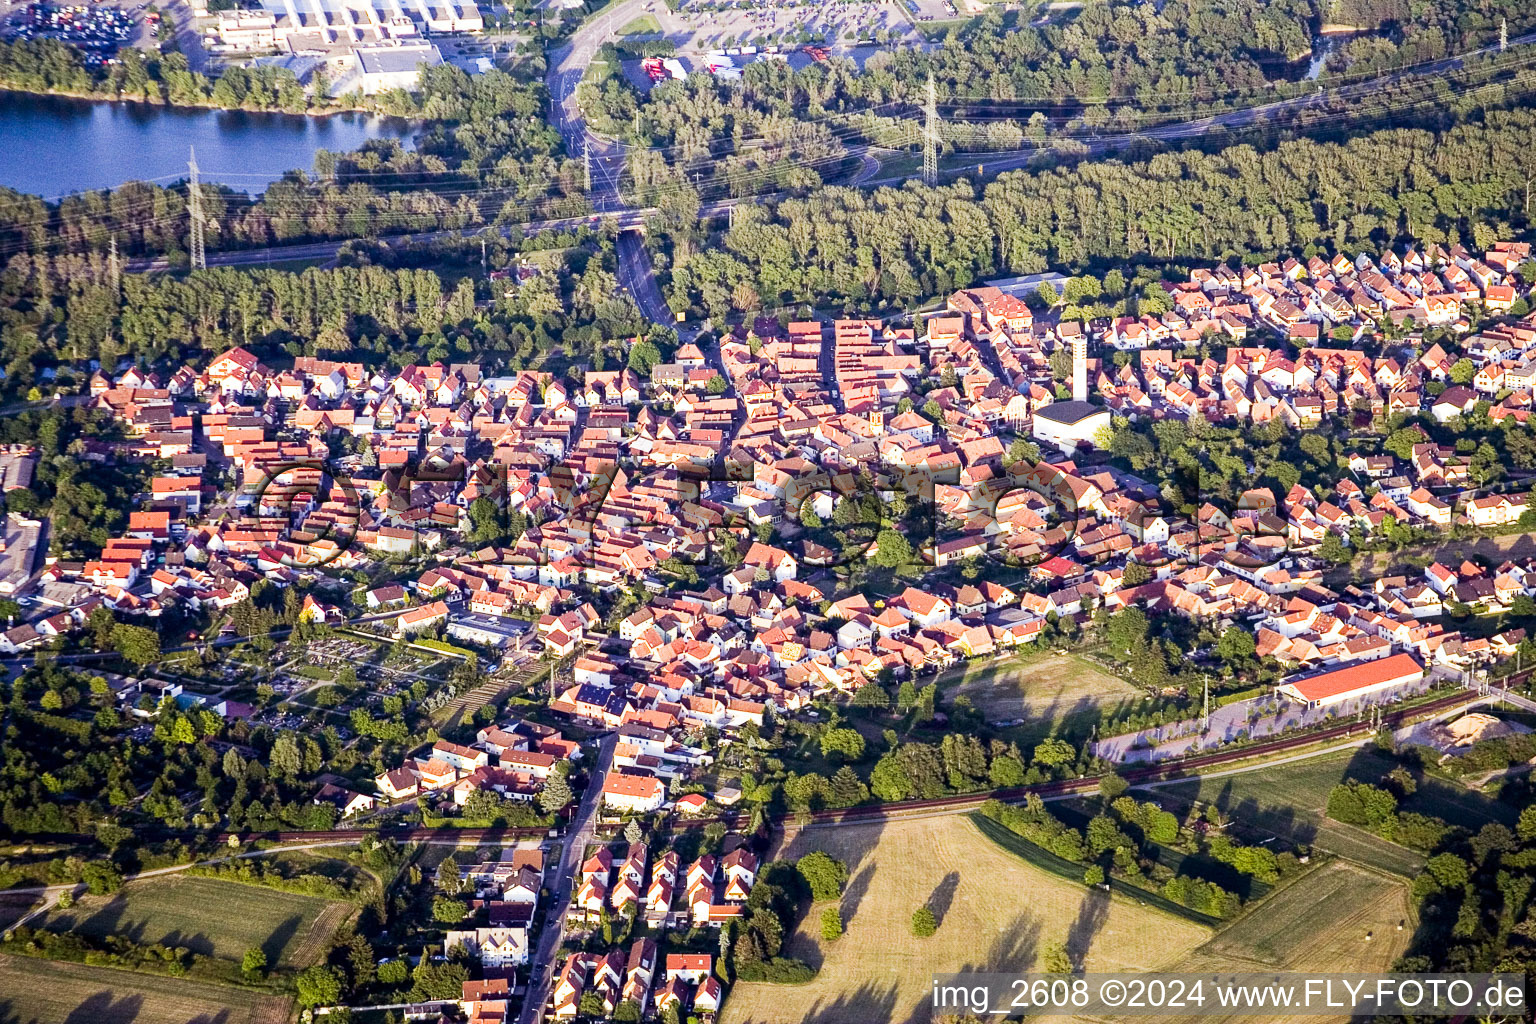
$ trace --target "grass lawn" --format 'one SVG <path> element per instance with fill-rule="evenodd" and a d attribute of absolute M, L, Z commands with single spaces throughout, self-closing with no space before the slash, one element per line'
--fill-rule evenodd
<path fill-rule="evenodd" d="M 846 934 L 827 945 L 819 939 L 820 906 L 811 909 L 787 944 L 786 954 L 819 966 L 818 976 L 805 986 L 737 983 L 723 1010 L 723 1024 L 871 1024 L 889 1021 L 929 1021 L 930 981 L 935 972 L 1030 970 L 1046 941 L 1063 940 L 1089 971 L 1158 970 L 1189 954 L 1212 935 L 1209 928 L 1052 875 L 1022 860 L 991 841 L 965 816 L 951 818 L 810 829 L 787 836 L 772 856 L 795 858 L 818 848 L 847 863 L 851 879 L 840 903 Z M 918 939 L 909 930 L 912 912 L 926 903 L 940 924 L 934 936 Z"/>
<path fill-rule="evenodd" d="M 1100 708 L 1143 696 L 1143 691 L 1091 662 L 1074 655 L 1031 649 L 1022 653 L 964 663 L 939 674 L 937 682 L 951 696 L 966 695 L 991 722 L 1022 719 L 1045 726 L 1048 730 L 1074 718 L 1097 723 Z"/>
<path fill-rule="evenodd" d="M 69 910 L 54 910 L 33 923 L 54 931 L 74 931 L 87 936 L 125 935 L 136 941 L 188 948 L 192 953 L 239 961 L 248 948 L 262 947 L 270 964 L 305 966 L 324 950 L 324 943 L 351 911 L 352 906 L 260 887 L 189 876 L 168 875 L 127 883 L 120 892 L 109 896 L 84 896 Z"/>
<path fill-rule="evenodd" d="M 644 14 L 628 22 L 619 29 L 617 34 L 622 37 L 630 36 L 657 35 L 662 34 L 662 28 L 658 20 L 652 14 Z"/>
<path fill-rule="evenodd" d="M 957 29 L 962 30 L 971 23 L 972 18 L 961 18 L 951 20 L 915 23 L 915 26 L 928 42 L 934 43 L 943 41 L 951 29 Z"/>
<path fill-rule="evenodd" d="M 186 1024 L 195 1020 L 223 1024 L 284 1024 L 288 1019 L 292 1000 L 264 993 L 182 979 L 165 978 L 105 968 L 11 956 L 0 954 L 0 1020 L 46 1024 Z"/>
<path fill-rule="evenodd" d="M 1392 873 L 1412 876 L 1424 861 L 1417 853 L 1381 839 L 1362 830 L 1326 819 L 1324 813 L 1330 788 L 1347 778 L 1377 784 L 1397 763 L 1367 747 L 1325 755 L 1244 774 L 1188 781 L 1134 793 L 1139 799 L 1152 798 L 1169 804 L 1171 809 L 1197 800 L 1216 806 L 1237 822 L 1239 828 L 1260 835 L 1277 835 L 1293 841 L 1312 844 L 1336 854 Z M 1420 779 L 1417 791 L 1400 804 L 1401 809 L 1438 817 L 1475 830 L 1490 822 L 1512 823 L 1515 808 L 1431 775 Z"/>
<path fill-rule="evenodd" d="M 1414 929 L 1405 883 L 1338 860 L 1298 877 L 1168 970 L 1199 973 L 1267 971 L 1385 972 L 1407 946 Z M 1266 1021 L 1317 1021 L 1323 1018 L 1270 1016 Z M 1247 1017 L 1217 1015 L 1202 1020 L 1254 1020 Z M 1142 1018 L 1162 1021 L 1176 1018 Z"/>

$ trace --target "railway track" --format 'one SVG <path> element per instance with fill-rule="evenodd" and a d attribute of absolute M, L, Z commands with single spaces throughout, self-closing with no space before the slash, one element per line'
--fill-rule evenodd
<path fill-rule="evenodd" d="M 417 827 L 384 827 L 376 829 L 339 829 L 323 832 L 307 831 L 223 832 L 210 834 L 148 827 L 137 831 L 142 839 L 201 840 L 216 844 L 262 842 L 274 843 L 359 842 L 370 837 L 405 842 L 457 840 L 467 843 L 516 841 L 546 837 L 547 829 L 532 827 L 435 828 Z M 1097 791 L 1099 775 L 991 791 L 810 813 L 808 823 L 820 826 L 847 824 L 852 825 L 895 818 L 966 812 L 980 807 L 986 800 L 1020 801 L 1033 794 L 1045 799 L 1059 799 Z M 1361 722 L 1347 722 L 1276 740 L 1186 757 L 1160 764 L 1128 769 L 1120 774 L 1132 785 L 1198 776 L 1203 769 L 1284 753 L 1362 732 L 1366 728 Z M 1382 718 L 1383 725 L 1397 725 L 1409 718 L 1441 712 L 1467 702 L 1471 692 L 1457 692 L 1423 704 L 1386 713 Z M 674 829 L 696 829 L 714 822 L 733 824 L 738 820 L 730 816 L 704 816 L 674 823 Z M 85 835 L 29 836 L 30 841 L 88 841 L 94 837 Z M 806 823 L 804 816 L 781 814 L 768 819 L 775 826 Z M 1530 670 L 1508 677 L 1512 686 L 1530 678 Z"/>
<path fill-rule="evenodd" d="M 812 824 L 851 824 L 945 811 L 955 813 L 977 808 L 987 800 L 1020 801 L 1032 794 L 1046 799 L 1067 797 L 1096 791 L 1100 780 L 1098 775 L 1079 779 L 1055 781 L 988 792 L 852 808 L 846 810 L 814 812 L 809 816 Z M 1133 786 L 1142 783 L 1197 776 L 1201 769 L 1284 753 L 1315 744 L 1359 733 L 1366 728 L 1361 722 L 1348 722 L 1293 736 L 1227 750 L 1194 755 L 1160 764 L 1128 769 L 1120 774 Z M 1467 701 L 1468 693 L 1455 693 L 1424 704 L 1387 713 L 1382 716 L 1383 724 L 1396 725 L 1409 718 L 1450 709 Z M 793 820 L 794 815 L 781 815 L 772 820 L 779 824 Z M 1521 682 L 1531 674 L 1521 673 Z"/>

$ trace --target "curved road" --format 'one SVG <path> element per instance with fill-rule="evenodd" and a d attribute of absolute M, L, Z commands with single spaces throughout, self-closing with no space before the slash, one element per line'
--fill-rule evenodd
<path fill-rule="evenodd" d="M 644 11 L 646 0 L 625 0 L 577 30 L 569 42 L 551 52 L 547 81 L 552 103 L 552 119 L 572 156 L 579 158 L 591 150 L 592 202 L 601 219 L 613 221 L 621 233 L 620 276 L 644 314 L 663 324 L 673 320 L 655 284 L 646 252 L 635 236 L 654 209 L 629 207 L 618 193 L 626 152 L 622 143 L 597 137 L 588 131 L 575 96 L 582 74 L 602 43 L 612 37 L 617 28 Z M 1334 88 L 1326 93 L 1298 97 L 1182 122 L 1169 123 L 1140 132 L 1081 139 L 1089 155 L 1102 155 L 1142 138 L 1172 143 L 1197 137 L 1214 128 L 1240 128 L 1332 99 L 1356 100 L 1406 79 L 1439 75 L 1460 68 L 1469 57 L 1488 55 L 1499 49 L 1493 46 Z M 249 266 L 289 260 L 335 258 L 345 239 L 209 254 L 209 266 Z M 968 155 L 964 169 L 940 172 L 952 177 L 969 171 L 972 158 L 992 173 L 1025 167 L 1040 153 L 1039 147 Z M 854 146 L 847 151 L 862 162 L 849 184 L 860 188 L 903 184 L 911 175 L 878 177 L 880 166 L 871 146 Z M 593 220 L 591 216 L 543 219 L 489 228 L 505 235 L 575 227 Z M 482 229 L 433 231 L 382 237 L 378 241 L 432 241 L 452 237 L 477 237 Z M 719 216 L 741 202 L 757 202 L 773 198 L 773 193 L 701 204 L 701 216 Z M 126 263 L 130 273 L 169 269 L 166 259 L 135 259 Z M 1536 44 L 1536 32 L 1509 40 L 1510 49 Z"/>
<path fill-rule="evenodd" d="M 616 38 L 616 30 L 644 13 L 650 0 L 623 0 L 578 27 L 566 44 L 549 53 L 546 83 L 551 98 L 551 121 L 563 137 L 568 153 L 586 161 L 590 178 L 589 196 L 596 211 L 619 217 L 618 256 L 618 277 L 622 286 L 631 294 L 642 314 L 656 324 L 671 324 L 676 320 L 655 282 L 654 270 L 637 229 L 644 213 L 626 205 L 619 188 L 625 162 L 625 146 L 620 142 L 595 136 L 587 128 L 576 94 L 583 75 L 604 42 Z"/>

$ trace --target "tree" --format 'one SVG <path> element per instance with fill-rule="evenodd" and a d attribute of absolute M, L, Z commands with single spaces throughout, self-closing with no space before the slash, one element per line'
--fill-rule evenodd
<path fill-rule="evenodd" d="M 1528 843 L 1536 839 L 1536 804 L 1532 804 L 1522 810 L 1516 825 L 1516 833 L 1521 840 Z"/>
<path fill-rule="evenodd" d="M 245 951 L 242 961 L 242 970 L 245 975 L 252 977 L 260 977 L 265 975 L 267 964 L 267 957 L 264 951 L 259 947 L 251 947 Z"/>
<path fill-rule="evenodd" d="M 642 842 L 644 835 L 642 827 L 639 821 L 635 819 L 631 819 L 626 825 L 623 834 L 625 841 L 631 845 L 636 845 Z"/>
<path fill-rule="evenodd" d="M 1249 631 L 1233 626 L 1223 632 L 1216 645 L 1216 654 L 1229 668 L 1233 669 L 1246 664 L 1253 659 L 1256 649 L 1254 636 Z"/>
<path fill-rule="evenodd" d="M 295 981 L 297 995 L 301 1006 L 310 1007 L 334 1005 L 339 1002 L 341 995 L 341 979 L 336 969 L 325 965 L 317 965 L 300 972 Z"/>
<path fill-rule="evenodd" d="M 619 1003 L 615 1008 L 612 1019 L 617 1024 L 638 1024 L 642 1016 L 641 1006 L 630 998 Z"/>
<path fill-rule="evenodd" d="M 501 510 L 488 496 L 480 495 L 469 506 L 469 516 L 473 527 L 472 542 L 478 545 L 488 544 L 502 535 Z"/>
<path fill-rule="evenodd" d="M 706 383 L 706 391 L 712 395 L 721 395 L 727 390 L 728 384 L 725 378 L 717 373 L 712 376 Z"/>
<path fill-rule="evenodd" d="M 831 779 L 832 805 L 841 808 L 853 807 L 869 799 L 869 789 L 849 765 L 842 765 Z"/>
<path fill-rule="evenodd" d="M 886 690 L 876 682 L 871 681 L 861 686 L 855 691 L 852 701 L 853 706 L 880 710 L 889 707 L 890 697 Z"/>
<path fill-rule="evenodd" d="M 301 772 L 302 760 L 297 743 L 292 733 L 284 732 L 275 740 L 269 756 L 269 767 L 275 777 L 285 780 L 294 780 Z"/>
<path fill-rule="evenodd" d="M 907 679 L 899 685 L 896 701 L 896 708 L 899 713 L 905 713 L 910 710 L 917 700 L 917 688 L 911 680 Z"/>
<path fill-rule="evenodd" d="M 1443 888 L 1457 889 L 1465 886 L 1470 878 L 1470 870 L 1466 861 L 1455 854 L 1446 852 L 1429 858 L 1426 864 L 1426 869 Z"/>
<path fill-rule="evenodd" d="M 545 780 L 544 784 L 538 795 L 538 801 L 541 808 L 546 814 L 554 814 L 569 804 L 573 796 L 569 783 L 564 775 L 558 772 L 551 772 Z"/>
<path fill-rule="evenodd" d="M 1352 558 L 1352 554 L 1339 535 L 1329 530 L 1324 536 L 1318 548 L 1318 556 L 1335 565 L 1341 565 L 1349 563 Z"/>
<path fill-rule="evenodd" d="M 1061 767 L 1075 761 L 1077 751 L 1072 744 L 1064 740 L 1053 738 L 1048 738 L 1037 745 L 1034 750 L 1032 759 L 1034 763 L 1049 767 Z"/>
<path fill-rule="evenodd" d="M 111 628 L 111 644 L 114 650 L 127 660 L 141 668 L 160 660 L 160 640 L 157 632 L 149 628 L 119 623 Z"/>
<path fill-rule="evenodd" d="M 449 895 L 456 895 L 462 890 L 463 881 L 456 858 L 450 854 L 439 865 L 436 875 L 436 884 L 438 889 Z"/>
<path fill-rule="evenodd" d="M 591 1020 L 601 1019 L 604 1015 L 604 1002 L 600 993 L 594 988 L 589 988 L 580 998 L 578 1009 L 581 1015 Z"/>
<path fill-rule="evenodd" d="M 1097 864 L 1092 864 L 1085 870 L 1083 880 L 1085 885 L 1095 887 L 1103 884 L 1105 879 L 1105 873 L 1103 867 Z"/>
<path fill-rule="evenodd" d="M 1140 563 L 1134 562 L 1128 562 L 1123 570 L 1122 583 L 1126 588 L 1144 585 L 1154 578 L 1152 569 Z"/>
<path fill-rule="evenodd" d="M 992 758 L 989 768 L 989 778 L 996 787 L 1009 788 L 1023 785 L 1025 780 L 1025 767 L 1019 758 L 1010 754 L 998 754 Z"/>
<path fill-rule="evenodd" d="M 929 937 L 935 933 L 938 925 L 933 911 L 925 905 L 915 909 L 911 919 L 911 929 L 914 935 L 921 937 Z"/>
<path fill-rule="evenodd" d="M 185 716 L 180 716 L 176 720 L 171 730 L 171 741 L 179 745 L 186 745 L 196 742 L 196 733 L 190 719 Z"/>
<path fill-rule="evenodd" d="M 824 909 L 821 914 L 820 923 L 821 937 L 824 942 L 834 942 L 843 935 L 843 927 L 838 907 L 832 906 Z"/>
<path fill-rule="evenodd" d="M 869 784 L 870 791 L 881 801 L 890 802 L 905 800 L 913 793 L 913 783 L 896 753 L 892 751 L 881 757 L 871 772 Z"/>
<path fill-rule="evenodd" d="M 1112 615 L 1106 628 L 1106 638 L 1117 655 L 1123 655 L 1147 638 L 1150 625 L 1146 614 L 1137 607 L 1127 606 Z"/>
<path fill-rule="evenodd" d="M 648 339 L 641 339 L 631 345 L 627 358 L 627 366 L 643 378 L 649 378 L 653 367 L 662 361 L 662 354 L 656 345 Z"/>
<path fill-rule="evenodd" d="M 1056 974 L 1070 974 L 1073 970 L 1073 964 L 1064 942 L 1057 940 L 1048 940 L 1045 945 L 1042 954 L 1042 966 L 1047 973 Z"/>
<path fill-rule="evenodd" d="M 121 888 L 123 880 L 121 873 L 109 862 L 93 861 L 84 865 L 81 871 L 81 880 L 92 895 L 103 895 L 116 892 Z"/>
<path fill-rule="evenodd" d="M 1112 771 L 1101 778 L 1099 784 L 1099 792 L 1106 802 L 1112 802 L 1128 790 L 1129 784 L 1124 778 Z"/>
<path fill-rule="evenodd" d="M 831 728 L 823 732 L 820 743 L 822 754 L 829 759 L 851 762 L 862 758 L 865 751 L 865 742 L 863 737 L 857 730 L 850 728 Z"/>
<path fill-rule="evenodd" d="M 464 901 L 450 899 L 442 896 L 436 896 L 433 901 L 433 917 L 437 922 L 445 924 L 454 924 L 462 921 L 468 912 L 468 906 Z"/>
<path fill-rule="evenodd" d="M 892 529 L 881 529 L 876 537 L 877 551 L 870 560 L 873 564 L 885 568 L 895 568 L 911 563 L 913 554 L 911 545 L 901 533 Z"/>
<path fill-rule="evenodd" d="M 1476 374 L 1476 365 L 1468 358 L 1462 357 L 1451 366 L 1450 377 L 1453 383 L 1463 385 L 1470 383 Z"/>
<path fill-rule="evenodd" d="M 847 866 L 822 851 L 813 851 L 799 858 L 795 866 L 809 888 L 814 901 L 836 900 L 841 895 L 842 889 L 848 878 Z"/>

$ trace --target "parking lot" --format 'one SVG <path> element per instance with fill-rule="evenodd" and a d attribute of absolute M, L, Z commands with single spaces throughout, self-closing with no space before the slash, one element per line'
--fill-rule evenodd
<path fill-rule="evenodd" d="M 661 36 L 672 42 L 680 55 L 697 54 L 739 46 L 777 46 L 792 51 L 806 43 L 824 43 L 840 55 L 860 42 L 876 42 L 883 46 L 926 46 L 911 22 L 923 12 L 922 4 L 942 4 L 945 0 L 835 0 L 829 3 L 794 0 L 766 3 L 749 0 L 689 0 L 675 13 L 658 2 L 647 13 L 661 29 Z"/>
<path fill-rule="evenodd" d="M 128 2 L 89 4 L 39 3 L 7 3 L 0 7 L 0 38 L 11 41 L 33 39 L 57 39 L 82 49 L 87 66 L 95 67 L 114 58 L 119 49 L 128 46 L 153 48 L 156 44 L 156 26 L 146 19 L 144 2 Z"/>

